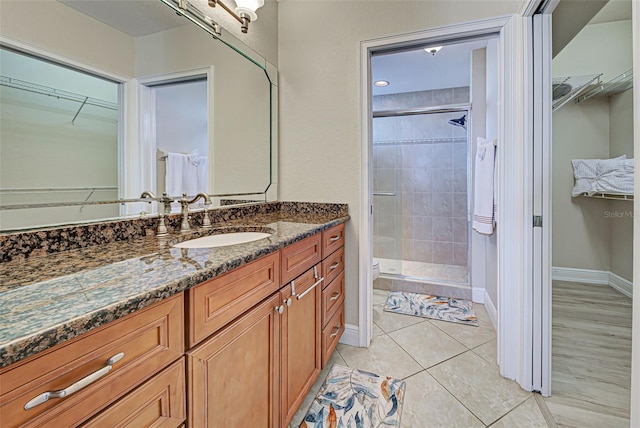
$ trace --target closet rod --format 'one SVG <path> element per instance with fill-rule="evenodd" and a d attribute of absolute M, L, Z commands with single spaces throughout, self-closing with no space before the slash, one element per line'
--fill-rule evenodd
<path fill-rule="evenodd" d="M 117 111 L 118 107 L 117 103 L 113 103 L 108 101 L 97 99 L 74 93 L 29 82 L 4 76 L 0 76 L 0 85 L 46 96 L 73 101 L 103 108 Z"/>
<path fill-rule="evenodd" d="M 467 103 L 468 104 L 456 104 L 413 109 L 382 110 L 373 112 L 373 118 L 401 116 L 415 115 L 432 114 L 442 113 L 459 112 L 468 112 L 471 108 L 471 104 Z"/>

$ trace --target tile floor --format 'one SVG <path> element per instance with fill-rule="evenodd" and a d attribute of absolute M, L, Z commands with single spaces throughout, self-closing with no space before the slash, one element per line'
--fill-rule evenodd
<path fill-rule="evenodd" d="M 475 327 L 385 312 L 383 306 L 389 291 L 374 290 L 374 336 L 370 348 L 359 348 L 340 344 L 293 419 L 291 427 L 297 428 L 325 378 L 330 366 L 336 363 L 402 379 L 407 383 L 402 419 L 402 428 L 459 427 L 555 427 L 555 423 L 537 395 L 523 390 L 515 383 L 501 377 L 496 362 L 496 334 L 483 305 L 473 305 L 480 322 L 480 327 Z M 550 422 L 545 421 L 545 413 Z"/>

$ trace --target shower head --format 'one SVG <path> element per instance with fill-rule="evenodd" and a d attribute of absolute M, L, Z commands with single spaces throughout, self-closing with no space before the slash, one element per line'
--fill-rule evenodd
<path fill-rule="evenodd" d="M 452 119 L 447 122 L 452 125 L 461 127 L 465 129 L 466 129 L 466 114 L 461 117 L 457 119 Z"/>

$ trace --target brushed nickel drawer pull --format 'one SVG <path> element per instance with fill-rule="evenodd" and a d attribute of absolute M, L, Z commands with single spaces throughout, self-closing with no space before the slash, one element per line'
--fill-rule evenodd
<path fill-rule="evenodd" d="M 304 292 L 302 294 L 296 295 L 296 298 L 299 300 L 303 298 L 306 295 L 324 280 L 324 278 L 322 277 L 317 281 Z"/>
<path fill-rule="evenodd" d="M 95 382 L 110 372 L 114 364 L 121 360 L 124 357 L 124 353 L 120 353 L 113 356 L 106 361 L 106 366 L 92 373 L 76 382 L 64 389 L 53 391 L 47 391 L 37 396 L 25 404 L 24 409 L 28 410 L 48 401 L 50 399 L 61 398 L 69 396 Z"/>
<path fill-rule="evenodd" d="M 336 262 L 330 266 L 329 265 L 329 270 L 333 270 L 337 268 L 340 264 L 340 262 L 338 261 Z"/>
<path fill-rule="evenodd" d="M 283 314 L 285 309 L 284 305 L 278 305 L 280 306 L 276 306 L 275 309 L 276 312 L 281 315 Z"/>
<path fill-rule="evenodd" d="M 329 300 L 332 301 L 334 301 L 338 299 L 341 294 L 340 292 L 335 292 Z"/>
<path fill-rule="evenodd" d="M 335 332 L 330 335 L 329 337 L 332 338 L 337 336 L 339 332 L 341 327 L 340 326 L 336 326 L 335 328 Z"/>
<path fill-rule="evenodd" d="M 290 307 L 292 303 L 292 299 L 290 298 L 288 298 L 285 302 L 286 306 L 289 307 Z"/>
<path fill-rule="evenodd" d="M 340 238 L 340 236 L 338 235 L 334 235 L 336 236 L 332 236 L 329 240 L 331 242 L 335 242 L 339 240 Z"/>

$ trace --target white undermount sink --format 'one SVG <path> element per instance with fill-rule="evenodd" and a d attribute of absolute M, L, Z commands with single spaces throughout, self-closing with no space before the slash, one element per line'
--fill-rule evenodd
<path fill-rule="evenodd" d="M 232 233 L 226 233 L 207 236 L 186 241 L 175 244 L 174 247 L 181 248 L 209 248 L 227 246 L 251 242 L 269 237 L 272 234 L 260 232 L 234 232 Z"/>

